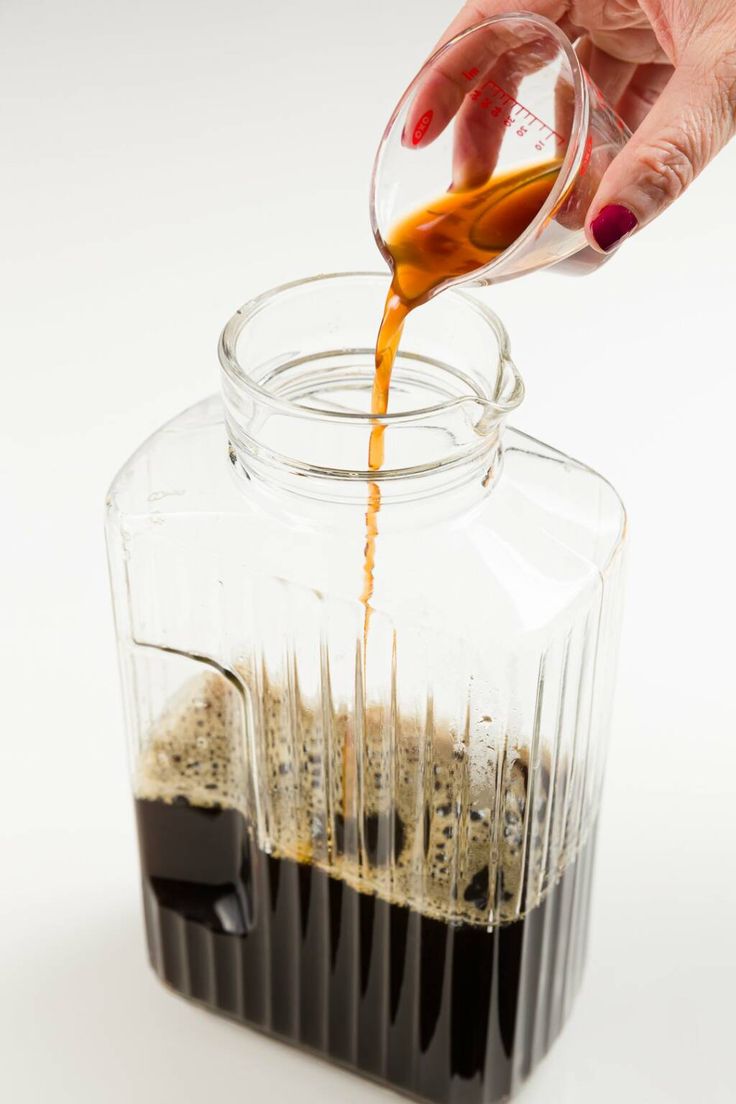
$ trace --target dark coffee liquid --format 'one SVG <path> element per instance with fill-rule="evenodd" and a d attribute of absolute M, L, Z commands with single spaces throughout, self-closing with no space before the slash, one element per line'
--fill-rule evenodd
<path fill-rule="evenodd" d="M 527 1076 L 558 1034 L 579 983 L 585 952 L 594 833 L 554 887 L 521 919 L 487 930 L 481 923 L 447 923 L 368 892 L 360 892 L 312 864 L 267 855 L 255 846 L 245 817 L 234 808 L 198 807 L 181 797 L 171 802 L 143 799 L 136 800 L 149 952 L 155 970 L 176 990 L 242 1022 L 309 1049 L 429 1102 L 478 1104 L 501 1100 Z M 481 869 L 464 891 L 482 909 L 488 898 L 488 870 Z"/>

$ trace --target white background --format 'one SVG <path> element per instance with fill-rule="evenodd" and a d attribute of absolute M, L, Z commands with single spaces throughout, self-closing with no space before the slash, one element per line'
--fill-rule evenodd
<path fill-rule="evenodd" d="M 297 1100 L 305 1104 L 391 1100 L 384 1091 L 204 1013 L 164 991 L 145 965 L 134 839 L 102 532 L 104 490 L 123 459 L 163 420 L 218 386 L 215 346 L 219 328 L 241 302 L 276 283 L 320 271 L 381 266 L 367 226 L 367 181 L 374 148 L 392 104 L 455 10 L 453 0 L 210 0 L 205 4 L 179 0 L 4 0 L 0 14 L 0 352 L 2 363 L 2 748 L 0 818 L 0 1095 L 11 1104 Z M 684 199 L 595 276 L 581 281 L 543 273 L 481 294 L 506 321 L 529 394 L 515 424 L 594 465 L 612 479 L 629 506 L 631 527 L 628 605 L 597 875 L 589 968 L 578 1006 L 562 1038 L 521 1097 L 525 1104 L 720 1103 L 733 1100 L 736 771 L 734 524 L 736 144 L 724 153 Z"/>

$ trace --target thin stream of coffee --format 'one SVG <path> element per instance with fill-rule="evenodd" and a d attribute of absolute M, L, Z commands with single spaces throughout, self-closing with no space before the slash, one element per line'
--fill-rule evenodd
<path fill-rule="evenodd" d="M 396 289 L 394 280 L 388 294 L 376 347 L 376 365 L 372 389 L 371 414 L 380 416 L 387 413 L 391 375 L 403 328 L 404 320 L 414 304 L 409 303 Z M 374 481 L 369 483 L 367 508 L 365 517 L 366 533 L 364 552 L 362 602 L 364 606 L 364 646 L 366 648 L 371 610 L 370 602 L 373 594 L 376 539 L 378 534 L 378 518 L 381 502 L 380 485 Z M 383 466 L 385 425 L 375 424 L 371 431 L 369 445 L 368 464 L 370 471 L 378 471 Z"/>
<path fill-rule="evenodd" d="M 548 197 L 557 178 L 562 161 L 555 159 L 548 162 L 496 175 L 482 185 L 468 190 L 448 192 L 404 219 L 395 227 L 387 243 L 392 261 L 393 278 L 387 297 L 376 346 L 375 371 L 370 412 L 377 417 L 387 414 L 392 371 L 405 321 L 411 311 L 426 301 L 439 286 L 449 280 L 481 269 L 512 245 L 535 217 Z M 378 520 L 381 504 L 381 491 L 377 481 L 369 482 L 365 525 L 365 539 L 361 601 L 364 607 L 364 649 L 367 644 L 373 594 Z M 375 423 L 370 434 L 368 468 L 378 472 L 384 465 L 385 425 Z"/>

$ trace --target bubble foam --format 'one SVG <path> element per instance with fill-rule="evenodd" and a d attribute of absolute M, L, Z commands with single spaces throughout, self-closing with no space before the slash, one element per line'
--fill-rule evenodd
<path fill-rule="evenodd" d="M 491 924 L 514 921 L 539 902 L 556 879 L 549 874 L 550 771 L 544 755 L 533 772 L 534 784 L 530 785 L 528 749 L 490 748 L 484 769 L 471 768 L 469 749 L 448 726 L 398 715 L 388 723 L 385 707 L 369 706 L 360 718 L 345 708 L 315 708 L 263 677 L 258 687 L 259 788 L 250 776 L 244 734 L 242 700 L 235 686 L 219 675 L 206 674 L 186 682 L 151 729 L 136 765 L 135 794 L 140 799 L 234 808 L 253 824 L 256 788 L 261 806 L 261 846 L 275 856 L 314 864 L 353 887 L 446 921 Z M 555 868 L 559 878 L 567 861 L 558 847 Z M 253 696 L 256 689 L 246 670 L 241 673 Z"/>

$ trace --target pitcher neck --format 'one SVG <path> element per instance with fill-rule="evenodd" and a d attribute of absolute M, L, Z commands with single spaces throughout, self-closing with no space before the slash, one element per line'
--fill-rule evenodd
<path fill-rule="evenodd" d="M 510 357 L 507 334 L 497 317 L 465 293 L 447 291 L 410 315 L 394 364 L 387 414 L 370 415 L 375 362 L 375 341 L 388 287 L 387 277 L 358 273 L 314 278 L 271 291 L 243 307 L 225 327 L 219 345 L 225 417 L 233 463 L 249 479 L 317 499 L 363 501 L 369 484 L 377 485 L 385 502 L 435 495 L 469 483 L 489 487 L 498 474 L 504 419 L 521 401 L 525 388 Z M 376 432 L 383 436 L 381 469 L 373 471 L 369 462 L 369 441 Z"/>
<path fill-rule="evenodd" d="M 367 467 L 368 435 L 362 434 L 362 467 L 331 467 L 313 463 L 309 449 L 302 450 L 302 455 L 289 455 L 277 452 L 262 441 L 245 434 L 226 408 L 225 417 L 228 434 L 230 460 L 238 476 L 266 492 L 295 496 L 317 502 L 364 506 L 367 499 L 377 487 L 384 509 L 392 505 L 452 496 L 458 504 L 473 501 L 489 492 L 500 476 L 503 453 L 503 422 L 498 421 L 476 440 L 447 451 L 443 456 L 427 461 L 417 456 L 418 463 L 372 471 Z M 393 426 L 387 430 L 385 444 L 387 456 L 391 448 L 390 435 L 400 432 Z M 312 426 L 311 433 L 319 433 L 319 427 Z"/>

